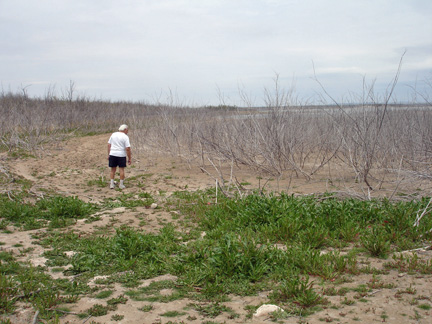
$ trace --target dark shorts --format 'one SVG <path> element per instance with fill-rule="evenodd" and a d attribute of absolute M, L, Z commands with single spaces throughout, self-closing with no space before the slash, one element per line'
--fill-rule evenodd
<path fill-rule="evenodd" d="M 126 157 L 122 157 L 112 156 L 110 154 L 109 159 L 109 167 L 118 167 L 122 168 L 126 167 Z"/>

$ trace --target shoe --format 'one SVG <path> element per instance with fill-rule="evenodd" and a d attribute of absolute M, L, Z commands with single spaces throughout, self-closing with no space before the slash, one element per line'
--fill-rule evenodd
<path fill-rule="evenodd" d="M 111 184 L 110 182 L 110 189 L 114 189 L 115 188 L 115 184 Z"/>
<path fill-rule="evenodd" d="M 119 187 L 121 189 L 125 189 L 126 187 L 124 185 L 120 184 Z"/>

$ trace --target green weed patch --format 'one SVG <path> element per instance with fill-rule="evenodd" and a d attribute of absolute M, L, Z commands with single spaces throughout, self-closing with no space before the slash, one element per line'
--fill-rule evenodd
<path fill-rule="evenodd" d="M 47 226 L 55 228 L 62 227 L 72 224 L 75 220 L 88 217 L 98 209 L 96 205 L 84 202 L 76 197 L 71 197 L 55 196 L 39 200 L 34 204 L 29 203 L 19 196 L 14 200 L 10 200 L 6 194 L 0 197 L 0 217 L 12 223 L 17 226 L 21 226 L 26 230 L 35 229 Z"/>
<path fill-rule="evenodd" d="M 120 225 L 112 234 L 86 235 L 58 229 L 52 223 L 67 227 L 68 221 L 90 216 L 98 207 L 70 197 L 52 197 L 30 204 L 1 197 L 1 218 L 24 228 L 50 226 L 49 230 L 35 235 L 38 243 L 48 249 L 43 253 L 47 259 L 46 266 L 62 271 L 66 278 L 54 280 L 45 273 L 43 268 L 36 268 L 17 262 L 13 254 L 0 252 L 0 282 L 1 308 L 4 313 L 12 312 L 18 300 L 27 301 L 41 311 L 41 318 L 48 319 L 56 315 L 54 307 L 88 294 L 103 299 L 111 297 L 110 285 L 117 282 L 127 288 L 125 295 L 107 300 L 106 305 L 97 304 L 85 312 L 89 315 L 101 316 L 115 310 L 119 303 L 126 303 L 128 299 L 150 302 L 166 302 L 186 298 L 196 301 L 192 307 L 203 316 L 212 318 L 223 312 L 231 312 L 222 304 L 230 294 L 245 296 L 270 290 L 269 299 L 291 314 L 309 314 L 328 304 L 326 296 L 345 296 L 341 304 L 350 305 L 356 301 L 346 298 L 347 289 L 332 286 L 345 281 L 348 276 L 364 273 L 376 274 L 364 291 L 357 290 L 356 300 L 364 299 L 370 289 L 392 288 L 378 278 L 379 271 L 357 261 L 358 254 L 383 258 L 407 246 L 418 247 L 430 242 L 432 223 L 431 218 L 424 218 L 418 227 L 413 227 L 417 211 L 425 208 L 428 200 L 392 203 L 385 200 L 363 201 L 351 199 L 340 200 L 330 195 L 321 197 L 296 197 L 283 194 L 266 196 L 259 194 L 233 198 L 220 197 L 215 205 L 215 191 L 177 192 L 167 200 L 168 209 L 180 211 L 188 227 L 186 234 L 169 223 L 157 233 L 145 233 L 133 228 Z M 385 269 L 396 269 L 402 272 L 430 274 L 430 262 L 420 260 L 415 254 L 411 257 L 396 256 L 384 265 Z M 122 194 L 118 199 L 104 202 L 104 209 L 121 205 L 127 207 L 145 206 L 154 199 L 148 194 L 137 196 Z M 176 275 L 177 280 L 156 282 L 147 287 L 137 288 L 143 280 L 166 274 Z M 317 280 L 333 283 L 331 288 L 317 289 L 314 285 Z M 102 287 L 90 289 L 89 281 L 97 275 L 107 276 L 94 282 Z M 350 253 L 341 253 L 341 247 L 354 247 Z"/>

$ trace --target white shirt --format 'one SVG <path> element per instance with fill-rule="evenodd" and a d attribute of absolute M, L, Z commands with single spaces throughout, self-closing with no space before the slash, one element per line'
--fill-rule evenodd
<path fill-rule="evenodd" d="M 130 147 L 129 137 L 124 133 L 122 132 L 116 132 L 111 135 L 111 136 L 108 142 L 111 146 L 109 155 L 119 157 L 125 157 L 127 156 L 126 152 L 126 148 Z"/>

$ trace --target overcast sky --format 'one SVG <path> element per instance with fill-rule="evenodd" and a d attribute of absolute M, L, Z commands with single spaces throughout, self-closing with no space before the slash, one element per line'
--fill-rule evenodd
<path fill-rule="evenodd" d="M 339 99 L 351 92 L 361 93 L 363 76 L 369 82 L 375 81 L 376 92 L 383 92 L 396 73 L 400 58 L 406 50 L 396 95 L 398 100 L 410 100 L 410 86 L 418 85 L 423 90 L 423 80 L 432 78 L 432 1 L 427 0 L 142 0 L 0 0 L 0 80 L 3 91 L 16 91 L 25 86 L 30 95 L 41 96 L 51 87 L 60 95 L 72 80 L 78 94 L 98 99 L 154 102 L 166 99 L 170 91 L 184 104 L 204 105 L 221 103 L 242 105 L 239 95 L 239 88 L 258 105 L 262 103 L 265 88 L 272 89 L 274 76 L 279 75 L 280 86 L 286 88 L 295 86 L 297 95 L 303 100 L 316 100 L 319 87 L 312 79 L 315 73 L 319 80 L 334 97 Z"/>

